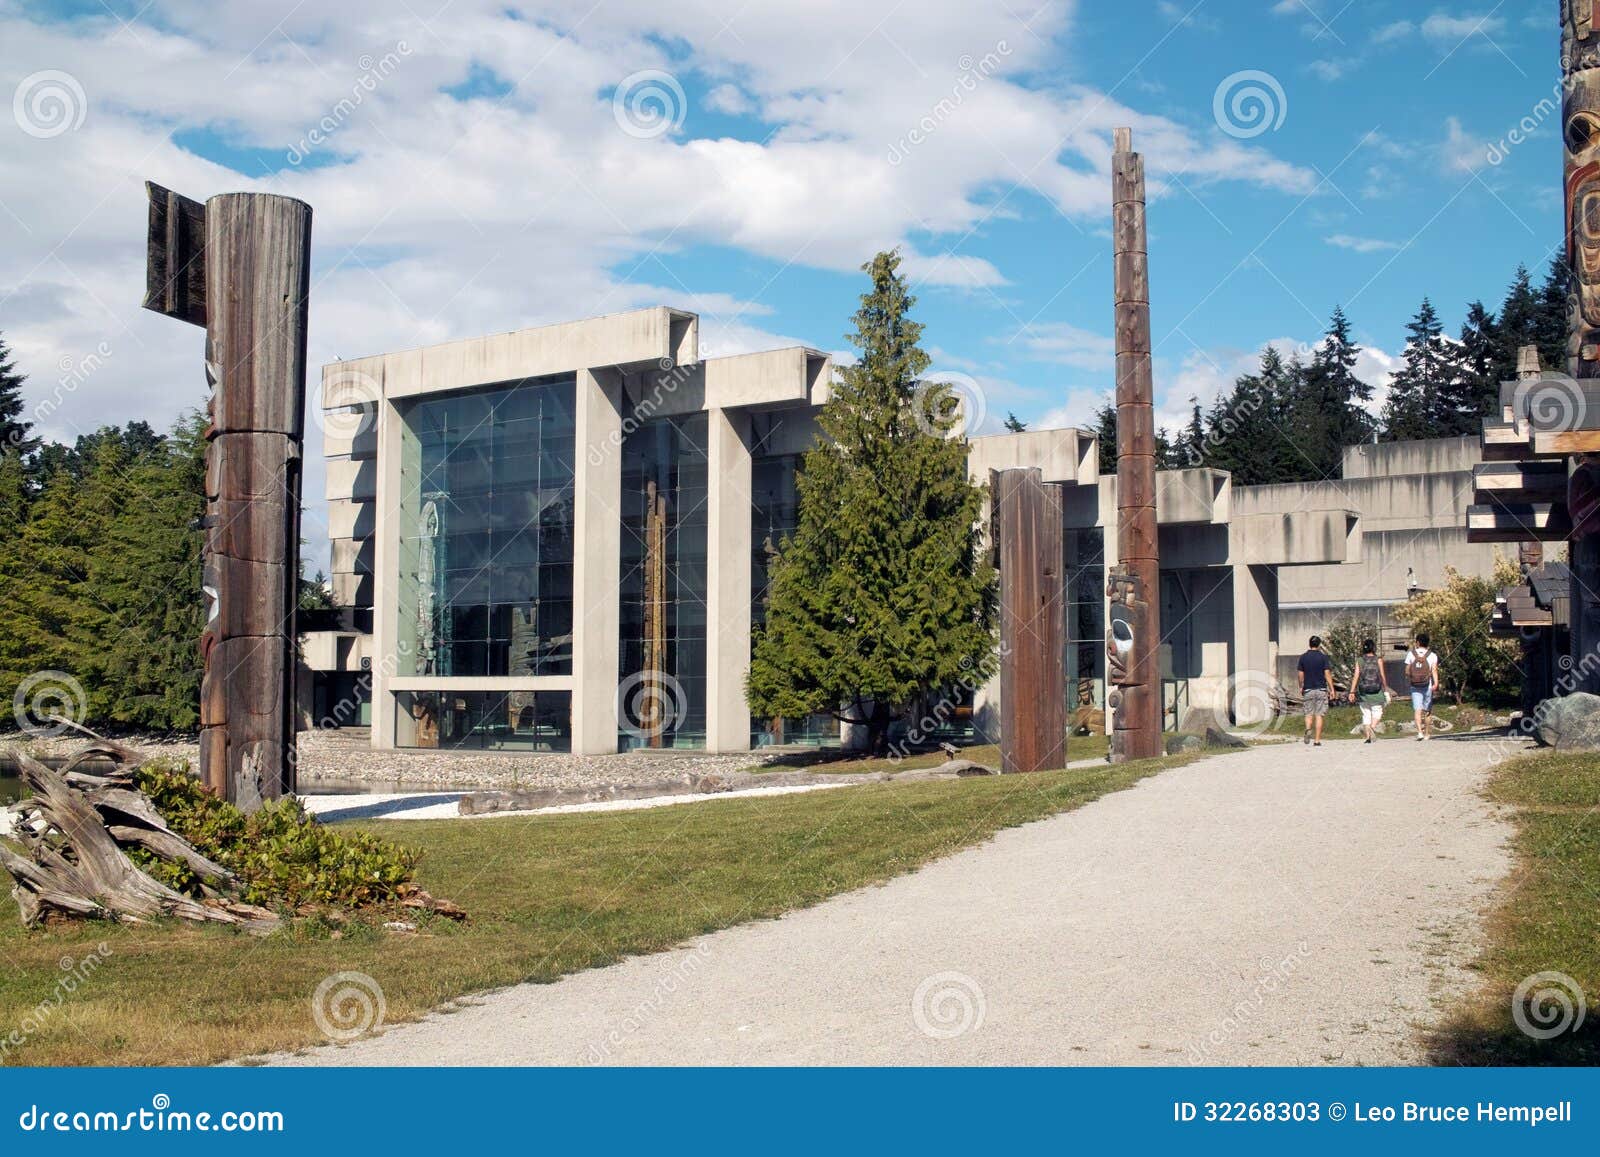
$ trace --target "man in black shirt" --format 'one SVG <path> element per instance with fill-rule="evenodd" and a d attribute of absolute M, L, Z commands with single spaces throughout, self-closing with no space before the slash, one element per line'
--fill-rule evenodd
<path fill-rule="evenodd" d="M 1322 639 L 1314 634 L 1309 641 L 1309 648 L 1301 657 L 1297 665 L 1299 686 L 1302 698 L 1306 722 L 1303 743 L 1321 745 L 1324 722 L 1334 690 L 1331 662 L 1321 647 Z"/>

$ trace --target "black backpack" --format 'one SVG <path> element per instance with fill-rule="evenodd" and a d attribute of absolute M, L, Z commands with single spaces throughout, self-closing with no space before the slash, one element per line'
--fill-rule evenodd
<path fill-rule="evenodd" d="M 1375 656 L 1364 656 L 1361 660 L 1358 688 L 1360 693 L 1368 695 L 1376 694 L 1382 691 L 1382 683 L 1380 671 L 1380 660 Z"/>

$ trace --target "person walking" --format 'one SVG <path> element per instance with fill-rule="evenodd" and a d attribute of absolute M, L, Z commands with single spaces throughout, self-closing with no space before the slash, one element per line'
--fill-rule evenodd
<path fill-rule="evenodd" d="M 1365 639 L 1362 644 L 1362 654 L 1352 674 L 1349 695 L 1349 703 L 1361 705 L 1364 743 L 1370 744 L 1374 742 L 1385 707 L 1392 696 L 1382 662 L 1377 656 L 1374 639 Z"/>
<path fill-rule="evenodd" d="M 1301 657 L 1297 666 L 1299 685 L 1306 722 L 1303 743 L 1321 746 L 1325 718 L 1335 690 L 1331 662 L 1322 648 L 1321 636 L 1313 635 L 1309 641 L 1309 648 Z"/>
<path fill-rule="evenodd" d="M 1430 640 L 1427 632 L 1418 632 L 1408 653 L 1405 668 L 1411 696 L 1418 741 L 1431 739 L 1431 709 L 1439 684 L 1438 667 L 1439 657 L 1430 647 Z"/>

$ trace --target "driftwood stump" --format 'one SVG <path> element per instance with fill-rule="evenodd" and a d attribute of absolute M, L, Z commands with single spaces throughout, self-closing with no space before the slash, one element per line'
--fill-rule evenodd
<path fill-rule="evenodd" d="M 97 738 L 57 771 L 19 752 L 21 778 L 34 795 L 9 807 L 17 819 L 12 837 L 27 854 L 17 854 L 0 841 L 0 864 L 14 879 L 13 893 L 25 924 L 34 926 L 54 916 L 106 919 L 136 924 L 155 917 L 175 917 L 191 921 L 228 924 L 262 935 L 278 927 L 278 915 L 236 898 L 234 874 L 205 857 L 169 828 L 148 797 L 137 789 L 132 772 L 144 758 L 127 748 Z M 162 859 L 186 865 L 201 881 L 205 896 L 198 900 L 181 894 L 141 870 L 126 853 L 129 848 L 141 848 Z M 88 761 L 107 759 L 116 766 L 110 774 L 94 774 L 82 768 Z"/>

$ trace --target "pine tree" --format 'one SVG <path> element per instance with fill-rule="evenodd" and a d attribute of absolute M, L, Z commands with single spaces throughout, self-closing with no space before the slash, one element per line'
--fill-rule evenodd
<path fill-rule="evenodd" d="M 1190 395 L 1191 417 L 1178 441 L 1177 454 L 1180 468 L 1190 468 L 1205 465 L 1208 448 L 1204 414 L 1196 396 Z"/>
<path fill-rule="evenodd" d="M 1238 378 L 1229 393 L 1218 397 L 1207 417 L 1207 464 L 1230 473 L 1237 484 L 1260 485 L 1298 476 L 1304 464 L 1292 445 L 1283 424 L 1300 372 L 1298 363 L 1286 364 L 1277 350 L 1268 345 L 1262 350 L 1260 372 Z"/>
<path fill-rule="evenodd" d="M 1005 430 L 1010 433 L 1018 433 L 1025 432 L 1028 428 L 1026 423 L 1018 419 L 1014 413 L 1008 412 L 1003 424 Z"/>
<path fill-rule="evenodd" d="M 25 407 L 21 391 L 26 380 L 16 369 L 8 346 L 0 336 L 0 449 L 8 448 L 25 457 L 33 453 L 40 444 L 40 439 L 32 434 L 32 423 L 23 418 Z"/>
<path fill-rule="evenodd" d="M 1539 350 L 1541 366 L 1545 369 L 1565 374 L 1568 370 L 1568 293 L 1570 274 L 1564 251 L 1558 251 L 1550 260 L 1545 281 L 1539 292 L 1533 329 L 1534 341 Z"/>
<path fill-rule="evenodd" d="M 1403 357 L 1403 367 L 1394 376 L 1384 414 L 1384 438 L 1393 441 L 1437 437 L 1448 430 L 1453 419 L 1453 383 L 1456 377 L 1451 350 L 1443 337 L 1442 325 L 1428 298 L 1424 297 L 1419 309 L 1407 326 L 1408 337 Z"/>
<path fill-rule="evenodd" d="M 799 482 L 799 527 L 772 558 L 767 619 L 755 632 L 746 696 L 755 715 L 771 717 L 827 713 L 866 724 L 869 750 L 884 750 L 889 724 L 916 699 L 973 679 L 993 655 L 996 575 L 979 545 L 977 526 L 985 495 L 967 479 L 967 440 L 954 431 L 957 416 L 918 383 L 930 360 L 918 343 L 923 327 L 909 317 L 914 301 L 898 271 L 899 254 L 881 252 L 863 268 L 872 279 L 848 339 L 860 350 L 860 360 L 846 370 L 816 419 L 824 437 L 807 453 Z"/>
<path fill-rule="evenodd" d="M 1496 318 L 1479 300 L 1469 304 L 1460 335 L 1460 345 L 1457 358 L 1464 396 L 1469 399 L 1469 412 L 1475 419 L 1460 432 L 1471 433 L 1481 430 L 1479 422 L 1483 416 L 1494 413 L 1498 406 L 1499 380 L 1496 376 L 1499 337 Z"/>

